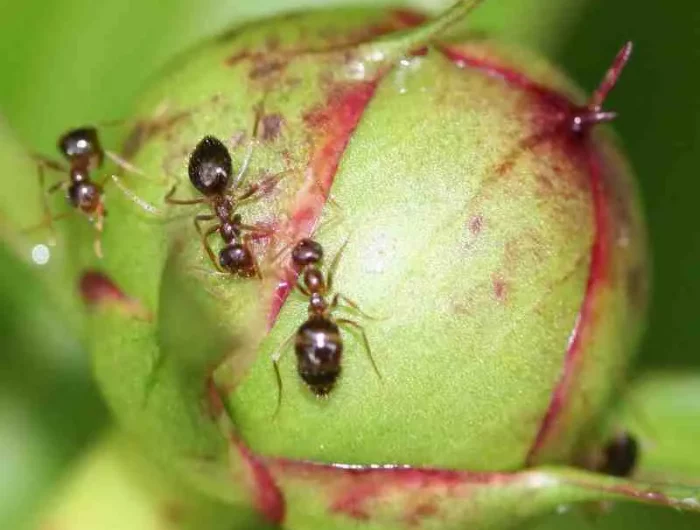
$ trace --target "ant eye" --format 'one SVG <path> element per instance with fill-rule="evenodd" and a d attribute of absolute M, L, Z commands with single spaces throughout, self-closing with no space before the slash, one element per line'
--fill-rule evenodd
<path fill-rule="evenodd" d="M 323 249 L 321 245 L 315 241 L 307 238 L 305 238 L 298 242 L 292 252 L 292 260 L 295 265 L 299 267 L 303 267 L 310 264 L 318 264 L 323 258 Z"/>
<path fill-rule="evenodd" d="M 97 130 L 91 127 L 85 127 L 72 130 L 61 136 L 58 142 L 58 149 L 69 160 L 83 157 L 90 158 L 101 155 L 102 149 L 99 142 Z"/>
<path fill-rule="evenodd" d="M 232 172 L 232 162 L 230 154 L 224 144 L 216 138 L 211 136 L 205 136 L 197 145 L 191 155 L 188 168 L 189 177 L 193 186 L 203 194 L 209 196 L 222 194 L 228 186 Z"/>

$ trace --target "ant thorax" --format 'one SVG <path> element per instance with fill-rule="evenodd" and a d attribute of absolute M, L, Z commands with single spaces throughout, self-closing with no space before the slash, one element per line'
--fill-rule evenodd
<path fill-rule="evenodd" d="M 308 310 L 309 315 L 325 315 L 328 309 L 328 305 L 324 297 L 319 293 L 312 293 L 309 299 L 309 303 Z"/>
<path fill-rule="evenodd" d="M 303 269 L 302 276 L 302 281 L 307 290 L 312 294 L 318 294 L 322 296 L 326 294 L 326 285 L 324 275 L 319 269 L 314 266 L 307 266 Z"/>
<path fill-rule="evenodd" d="M 219 219 L 223 221 L 227 220 L 231 220 L 235 209 L 235 206 L 231 197 L 227 195 L 218 195 L 214 197 L 213 203 L 213 208 L 216 215 Z"/>

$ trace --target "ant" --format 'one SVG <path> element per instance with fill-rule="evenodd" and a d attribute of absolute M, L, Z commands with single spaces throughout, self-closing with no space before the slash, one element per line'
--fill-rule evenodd
<path fill-rule="evenodd" d="M 97 233 L 94 245 L 95 254 L 101 259 L 102 255 L 101 239 L 106 213 L 104 202 L 104 182 L 98 183 L 92 180 L 90 172 L 102 168 L 105 156 L 127 171 L 140 173 L 136 168 L 117 155 L 102 148 L 97 128 L 86 126 L 73 129 L 60 136 L 56 146 L 67 162 L 69 167 L 64 167 L 63 163 L 39 157 L 38 171 L 45 215 L 45 220 L 40 226 L 48 224 L 53 233 L 53 221 L 70 214 L 51 215 L 48 197 L 58 190 L 64 190 L 68 202 L 74 209 L 85 214 L 94 220 L 94 225 Z M 60 181 L 46 189 L 44 168 L 48 168 L 68 174 L 69 179 Z M 145 204 L 120 183 L 120 187 L 130 199 L 146 209 Z M 112 177 L 117 181 L 117 176 Z"/>
<path fill-rule="evenodd" d="M 279 391 L 277 409 L 281 403 L 281 393 L 282 383 L 278 364 L 282 353 L 293 338 L 297 361 L 298 374 L 316 396 L 322 397 L 327 395 L 333 388 L 341 372 L 341 361 L 343 350 L 343 342 L 339 326 L 349 326 L 360 332 L 364 348 L 376 374 L 381 377 L 372 355 L 368 339 L 363 327 L 354 321 L 344 318 L 334 318 L 332 314 L 341 301 L 367 318 L 372 318 L 362 312 L 356 303 L 340 293 L 334 294 L 329 304 L 327 298 L 333 290 L 333 278 L 347 241 L 343 245 L 331 263 L 327 276 L 319 268 L 324 256 L 323 247 L 311 238 L 304 238 L 295 245 L 291 254 L 291 262 L 302 282 L 297 281 L 297 289 L 309 299 L 308 306 L 308 319 L 283 344 L 281 348 L 272 356 Z"/>
<path fill-rule="evenodd" d="M 204 196 L 196 199 L 185 200 L 173 198 L 176 190 L 174 185 L 165 198 L 165 202 L 174 205 L 191 205 L 207 203 L 210 207 L 213 213 L 195 215 L 194 224 L 201 239 L 202 244 L 210 259 L 219 272 L 231 274 L 246 278 L 261 275 L 256 259 L 251 249 L 250 235 L 270 235 L 270 230 L 260 226 L 244 224 L 240 214 L 235 213 L 238 207 L 247 202 L 253 202 L 260 199 L 259 193 L 267 189 L 270 184 L 262 185 L 258 183 L 250 184 L 245 190 L 240 191 L 243 178 L 248 168 L 252 152 L 252 141 L 237 175 L 232 180 L 233 168 L 231 156 L 225 145 L 214 136 L 205 136 L 196 146 L 190 156 L 188 167 L 188 174 L 191 185 Z M 209 237 L 218 231 L 225 245 L 216 256 L 209 243 Z M 256 110 L 253 138 L 257 137 L 262 110 L 260 105 Z M 200 224 L 216 220 L 216 224 L 204 230 Z M 283 171 L 272 177 L 274 181 L 278 180 L 286 171 Z"/>
<path fill-rule="evenodd" d="M 624 432 L 615 436 L 609 440 L 603 449 L 602 462 L 597 466 L 597 471 L 609 475 L 617 477 L 628 477 L 633 473 L 638 461 L 639 451 L 639 445 L 636 439 L 628 432 Z"/>

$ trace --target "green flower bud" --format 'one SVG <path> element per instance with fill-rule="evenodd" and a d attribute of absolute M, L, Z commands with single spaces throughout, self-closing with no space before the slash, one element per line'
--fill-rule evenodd
<path fill-rule="evenodd" d="M 598 420 L 621 383 L 640 333 L 647 297 L 646 241 L 634 180 L 613 135 L 600 124 L 614 116 L 602 106 L 630 52 L 625 46 L 599 90 L 588 99 L 564 76 L 541 59 L 483 38 L 437 41 L 440 32 L 474 4 L 465 1 L 433 23 L 405 11 L 354 10 L 312 13 L 274 19 L 242 27 L 176 61 L 143 97 L 124 155 L 147 175 L 115 179 L 127 196 L 109 191 L 102 271 L 84 276 L 83 293 L 103 308 L 92 320 L 97 375 L 110 403 L 128 428 L 137 433 L 211 494 L 232 502 L 254 503 L 269 520 L 301 528 L 337 516 L 347 525 L 368 518 L 390 527 L 444 516 L 444 492 L 465 487 L 463 480 L 494 484 L 533 464 L 574 464 L 596 443 Z M 343 348 L 339 376 L 326 396 L 318 397 L 300 376 L 293 337 L 308 317 L 309 297 L 294 291 L 296 271 L 289 257 L 295 244 L 309 236 L 323 247 L 322 279 L 343 297 L 326 318 L 338 325 Z M 216 230 L 222 197 L 240 198 L 234 205 L 244 227 L 239 238 L 256 259 L 250 274 L 230 274 L 216 270 L 235 261 L 231 254 L 219 263 L 218 252 L 233 239 L 230 227 Z M 232 155 L 227 192 L 205 186 L 212 174 L 192 171 L 191 153 L 205 135 L 218 138 Z M 485 515 L 450 510 L 453 521 L 492 524 L 506 516 L 496 509 Z M 540 487 L 548 477 L 530 474 L 497 502 L 516 502 L 528 487 Z M 394 469 L 357 472 L 338 469 L 356 465 L 451 469 L 444 472 Z M 241 492 L 220 476 L 227 465 L 246 487 Z M 210 201 L 192 205 L 171 204 L 208 197 Z M 474 503 L 496 502 L 492 492 Z M 279 358 L 279 384 L 272 361 Z M 566 490 L 584 486 L 572 479 Z M 405 489 L 417 496 L 396 498 Z M 220 169 L 230 163 L 217 154 Z M 192 219 L 206 235 L 199 238 Z"/>

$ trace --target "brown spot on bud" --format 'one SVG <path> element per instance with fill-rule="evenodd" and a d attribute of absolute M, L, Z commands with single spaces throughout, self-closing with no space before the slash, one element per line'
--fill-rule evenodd
<path fill-rule="evenodd" d="M 264 58 L 266 59 L 255 61 L 252 69 L 249 74 L 249 78 L 252 80 L 259 80 L 283 71 L 287 67 L 288 61 L 281 59 Z"/>
<path fill-rule="evenodd" d="M 495 298 L 500 302 L 505 302 L 507 295 L 507 283 L 503 278 L 498 275 L 493 275 L 492 278 L 494 294 Z"/>
<path fill-rule="evenodd" d="M 261 458 L 254 454 L 243 443 L 236 439 L 231 439 L 231 445 L 239 454 L 246 468 L 246 476 L 247 482 L 252 491 L 253 501 L 259 513 L 269 522 L 279 526 L 284 520 L 286 509 L 285 499 L 272 474 Z"/>
<path fill-rule="evenodd" d="M 185 513 L 184 507 L 179 503 L 175 501 L 168 501 L 162 506 L 161 511 L 162 517 L 165 522 L 169 525 L 177 525 L 182 523 L 184 519 Z"/>
<path fill-rule="evenodd" d="M 264 141 L 272 141 L 278 138 L 280 134 L 282 125 L 284 124 L 284 118 L 279 114 L 276 113 L 263 116 L 261 120 L 262 132 L 262 137 Z"/>
<path fill-rule="evenodd" d="M 475 236 L 479 235 L 483 227 L 483 217 L 480 215 L 472 216 L 468 223 L 469 231 Z"/>

